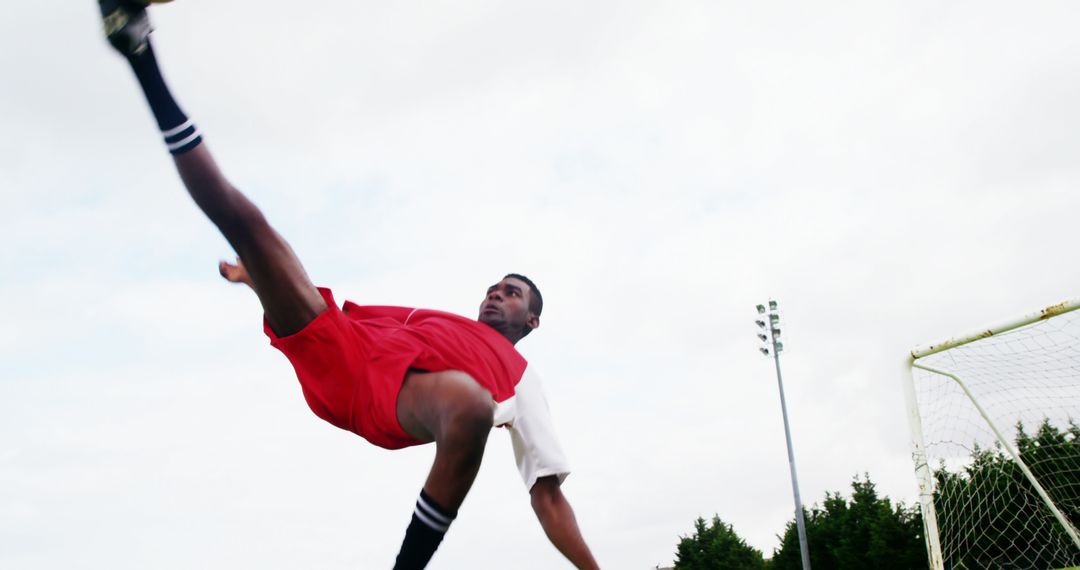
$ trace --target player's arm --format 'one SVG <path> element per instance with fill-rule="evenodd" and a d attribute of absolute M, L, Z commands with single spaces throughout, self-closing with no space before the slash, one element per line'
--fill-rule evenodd
<path fill-rule="evenodd" d="M 514 420 L 508 425 L 517 465 L 530 496 L 532 508 L 551 543 L 579 569 L 594 569 L 598 566 L 582 536 L 572 508 L 562 492 L 560 485 L 570 472 L 570 467 L 555 432 L 550 412 L 540 379 L 531 368 L 527 368 L 515 389 Z"/>
<path fill-rule="evenodd" d="M 530 491 L 532 508 L 551 543 L 579 569 L 595 569 L 599 568 L 581 534 L 571 505 L 562 493 L 558 476 L 546 476 L 538 479 Z"/>

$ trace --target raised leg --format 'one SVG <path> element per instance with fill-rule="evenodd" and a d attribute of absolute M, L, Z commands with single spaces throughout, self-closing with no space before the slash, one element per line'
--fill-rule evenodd
<path fill-rule="evenodd" d="M 326 304 L 289 245 L 269 224 L 261 212 L 252 202 L 225 179 L 205 145 L 201 144 L 191 150 L 175 156 L 174 160 L 181 177 L 190 194 L 200 208 L 218 228 L 239 256 L 252 280 L 252 286 L 259 298 L 271 327 L 278 336 L 296 333 L 326 309 Z"/>
<path fill-rule="evenodd" d="M 299 331 L 326 308 L 324 300 L 308 278 L 301 264 L 286 242 L 267 222 L 256 206 L 226 180 L 202 140 L 201 133 L 175 101 L 160 71 L 149 36 L 152 29 L 143 3 L 126 0 L 99 0 L 105 32 L 111 44 L 128 60 L 143 91 L 181 176 L 190 194 L 201 209 L 220 230 L 236 251 L 250 275 L 252 287 L 259 297 L 271 327 L 280 337 Z"/>

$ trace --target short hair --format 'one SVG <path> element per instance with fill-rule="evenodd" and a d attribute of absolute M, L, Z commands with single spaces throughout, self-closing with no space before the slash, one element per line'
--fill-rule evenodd
<path fill-rule="evenodd" d="M 506 274 L 503 279 L 512 278 L 517 279 L 527 284 L 530 290 L 530 295 L 529 310 L 538 316 L 541 314 L 543 306 L 543 299 L 539 290 L 533 281 L 524 275 L 514 273 Z"/>

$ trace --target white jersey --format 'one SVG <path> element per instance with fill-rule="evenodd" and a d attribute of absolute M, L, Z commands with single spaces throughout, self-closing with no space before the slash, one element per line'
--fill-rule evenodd
<path fill-rule="evenodd" d="M 557 475 L 560 483 L 570 474 L 569 464 L 556 436 L 547 401 L 539 377 L 529 365 L 516 385 L 514 396 L 496 404 L 494 426 L 509 428 L 517 466 L 527 489 L 531 490 L 538 478 Z"/>

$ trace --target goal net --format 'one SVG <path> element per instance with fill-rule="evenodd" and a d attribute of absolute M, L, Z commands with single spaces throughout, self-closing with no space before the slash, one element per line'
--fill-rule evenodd
<path fill-rule="evenodd" d="M 1000 326 L 911 351 L 904 383 L 913 440 L 913 452 L 931 568 L 936 570 L 998 568 L 1058 569 L 1080 566 L 1080 389 L 1080 310 L 1080 301 L 1057 305 Z"/>

